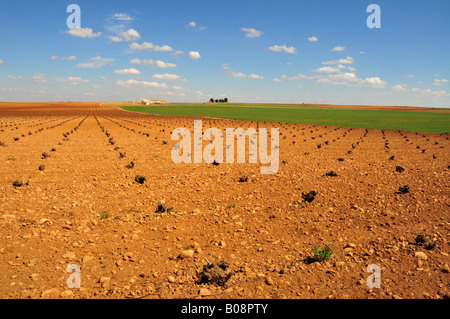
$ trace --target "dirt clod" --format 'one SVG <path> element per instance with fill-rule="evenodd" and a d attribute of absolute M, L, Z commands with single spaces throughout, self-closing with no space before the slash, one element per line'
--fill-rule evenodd
<path fill-rule="evenodd" d="M 302 193 L 302 198 L 309 203 L 310 203 L 314 200 L 316 195 L 317 195 L 317 192 L 313 190 L 306 194 L 304 193 Z"/>
<path fill-rule="evenodd" d="M 221 286 L 223 287 L 230 278 L 234 272 L 227 272 L 226 269 L 230 266 L 229 262 L 225 261 L 221 261 L 217 264 L 213 263 L 209 263 L 203 267 L 203 270 L 197 276 L 196 284 L 212 284 L 217 286 Z"/>
<path fill-rule="evenodd" d="M 146 177 L 145 176 L 137 175 L 135 177 L 135 181 L 140 184 L 144 184 L 146 180 Z"/>

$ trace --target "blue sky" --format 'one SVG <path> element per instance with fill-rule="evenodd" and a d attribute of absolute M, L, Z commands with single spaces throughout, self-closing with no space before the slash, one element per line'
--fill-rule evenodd
<path fill-rule="evenodd" d="M 450 107 L 450 0 L 410 1 L 363 0 L 271 1 L 228 0 L 104 1 L 17 0 L 0 2 L 0 101 L 128 101 L 142 98 L 163 99 L 174 102 L 201 102 L 227 96 L 230 102 L 312 103 Z M 365 10 L 370 3 L 378 4 L 381 10 L 381 28 L 368 29 L 366 21 L 370 14 Z M 79 29 L 69 29 L 66 22 L 71 13 L 65 11 L 71 3 L 79 5 L 81 12 L 81 25 Z"/>

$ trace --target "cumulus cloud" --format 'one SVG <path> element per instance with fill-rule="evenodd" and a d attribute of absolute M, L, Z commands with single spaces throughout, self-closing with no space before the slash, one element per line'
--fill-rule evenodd
<path fill-rule="evenodd" d="M 124 80 L 119 80 L 115 82 L 115 85 L 123 87 L 139 86 L 158 89 L 161 88 L 166 88 L 170 87 L 168 85 L 164 83 L 152 82 L 144 81 L 140 81 L 132 79 L 128 79 L 130 80 L 122 81 Z"/>
<path fill-rule="evenodd" d="M 413 88 L 410 90 L 421 95 L 430 97 L 435 98 L 450 97 L 450 93 L 446 92 L 445 90 L 435 91 L 434 91 L 430 89 Z"/>
<path fill-rule="evenodd" d="M 387 84 L 387 82 L 382 80 L 378 77 L 370 77 L 372 78 L 367 78 L 363 80 L 358 81 L 357 86 L 366 86 L 374 88 L 384 88 Z"/>
<path fill-rule="evenodd" d="M 134 19 L 131 16 L 125 13 L 117 13 L 113 15 L 108 18 L 112 20 L 127 21 L 131 21 Z"/>
<path fill-rule="evenodd" d="M 102 58 L 99 56 L 95 57 L 93 57 L 88 60 L 88 62 L 80 63 L 76 67 L 88 69 L 93 69 L 102 67 L 115 60 L 113 59 L 106 58 Z"/>
<path fill-rule="evenodd" d="M 4 64 L 4 63 L 1 59 L 0 62 L 0 66 Z"/>
<path fill-rule="evenodd" d="M 55 81 L 60 82 L 70 82 L 74 83 L 76 82 L 85 83 L 89 83 L 90 81 L 90 80 L 78 77 L 72 77 L 64 78 L 58 77 L 60 78 L 55 78 Z"/>
<path fill-rule="evenodd" d="M 345 46 L 336 46 L 331 50 L 334 51 L 344 51 L 345 50 Z"/>
<path fill-rule="evenodd" d="M 200 30 L 204 30 L 208 28 L 209 27 L 203 26 L 198 26 L 196 22 L 195 21 L 191 21 L 186 27 L 196 28 Z"/>
<path fill-rule="evenodd" d="M 66 57 L 62 57 L 61 60 L 76 61 L 77 59 L 77 57 L 75 56 L 68 56 Z"/>
<path fill-rule="evenodd" d="M 256 37 L 260 37 L 263 33 L 262 31 L 259 31 L 253 28 L 242 28 L 240 29 L 246 33 L 246 37 L 252 38 Z"/>
<path fill-rule="evenodd" d="M 132 50 L 143 50 L 159 52 L 165 52 L 163 51 L 169 52 L 173 51 L 173 48 L 169 47 L 171 46 L 165 45 L 161 46 L 152 44 L 153 43 L 146 42 L 139 44 L 135 42 L 134 42 L 130 44 L 129 47 Z"/>
<path fill-rule="evenodd" d="M 169 74 L 165 73 L 167 74 L 154 74 L 152 77 L 152 78 L 161 80 L 174 81 L 187 81 L 187 80 L 178 75 L 174 74 Z"/>
<path fill-rule="evenodd" d="M 228 72 L 231 77 L 239 78 L 256 79 L 263 79 L 263 76 L 255 74 L 245 74 L 240 72 L 230 71 L 232 70 L 228 71 Z"/>
<path fill-rule="evenodd" d="M 22 80 L 23 78 L 23 77 L 19 75 L 19 76 L 8 75 L 8 78 L 12 80 Z"/>
<path fill-rule="evenodd" d="M 114 72 L 115 74 L 128 75 L 138 75 L 142 73 L 138 70 L 134 68 L 128 68 L 130 69 L 126 69 L 116 70 Z"/>
<path fill-rule="evenodd" d="M 435 79 L 434 81 L 434 85 L 438 86 L 441 85 L 445 85 L 450 81 L 446 79 Z"/>
<path fill-rule="evenodd" d="M 195 59 L 200 59 L 201 57 L 200 53 L 196 51 L 193 51 L 189 52 L 189 57 L 192 59 L 197 60 Z"/>
<path fill-rule="evenodd" d="M 31 77 L 34 82 L 39 83 L 43 83 L 47 82 L 46 77 L 45 79 L 45 74 L 39 73 L 40 74 L 35 74 Z"/>
<path fill-rule="evenodd" d="M 322 67 L 311 71 L 321 73 L 336 73 L 341 71 L 341 68 L 338 66 L 334 67 L 330 67 L 329 66 L 325 67 Z"/>
<path fill-rule="evenodd" d="M 269 47 L 269 50 L 276 52 L 283 52 L 293 54 L 297 53 L 295 47 L 288 47 L 285 45 L 279 46 L 281 45 L 276 45 Z"/>
<path fill-rule="evenodd" d="M 93 30 L 90 28 L 71 28 L 70 30 L 65 32 L 66 33 L 70 35 L 82 38 L 96 38 L 101 36 L 102 32 L 93 33 Z"/>
<path fill-rule="evenodd" d="M 139 39 L 141 39 L 141 35 L 135 30 L 133 29 L 129 29 L 129 30 L 121 32 L 119 33 L 120 37 L 118 36 L 108 36 L 109 39 L 113 42 L 124 42 L 122 41 L 128 42 L 135 41 Z"/>
<path fill-rule="evenodd" d="M 354 59 L 351 57 L 348 56 L 344 59 L 342 59 L 331 61 L 322 62 L 323 65 L 327 65 L 342 64 L 352 64 L 354 63 Z"/>
<path fill-rule="evenodd" d="M 391 88 L 395 91 L 407 91 L 408 89 L 406 88 L 406 84 L 399 84 L 394 86 Z"/>
<path fill-rule="evenodd" d="M 308 41 L 313 42 L 317 42 L 318 40 L 318 38 L 314 36 L 310 37 L 308 37 Z"/>
<path fill-rule="evenodd" d="M 163 61 L 157 60 L 156 61 L 149 59 L 151 60 L 144 60 L 146 59 L 141 60 L 141 59 L 136 58 L 129 61 L 133 64 L 144 65 L 150 65 L 155 68 L 172 68 L 176 67 L 176 64 L 172 63 L 167 63 Z"/>

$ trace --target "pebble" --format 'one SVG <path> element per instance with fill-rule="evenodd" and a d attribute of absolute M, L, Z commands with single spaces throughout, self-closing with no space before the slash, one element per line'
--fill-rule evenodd
<path fill-rule="evenodd" d="M 168 276 L 167 278 L 170 283 L 175 283 L 175 277 L 173 276 Z"/>
<path fill-rule="evenodd" d="M 60 292 L 58 288 L 54 288 L 52 289 L 47 290 L 43 292 L 42 291 L 41 298 L 44 299 L 55 299 L 59 297 L 60 296 Z"/>
<path fill-rule="evenodd" d="M 423 252 L 416 252 L 415 254 L 415 258 L 416 257 L 420 259 L 427 260 L 427 255 Z"/>
<path fill-rule="evenodd" d="M 180 256 L 180 257 L 184 259 L 185 258 L 192 258 L 194 254 L 194 251 L 190 249 L 189 250 L 185 250 L 181 251 Z"/>
<path fill-rule="evenodd" d="M 205 288 L 200 288 L 199 291 L 199 295 L 203 296 L 207 296 L 212 294 L 211 293 L 209 289 Z"/>
<path fill-rule="evenodd" d="M 60 296 L 62 298 L 67 299 L 73 297 L 73 291 L 69 290 L 66 290 L 62 292 Z"/>
<path fill-rule="evenodd" d="M 65 253 L 62 257 L 66 259 L 71 259 L 71 260 L 76 258 L 76 257 L 75 253 L 71 252 L 66 252 L 68 253 Z"/>

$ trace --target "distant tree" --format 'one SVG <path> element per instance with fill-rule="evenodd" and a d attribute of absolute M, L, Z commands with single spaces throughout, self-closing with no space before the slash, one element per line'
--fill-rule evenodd
<path fill-rule="evenodd" d="M 226 96 L 224 99 L 224 103 L 228 103 L 228 98 Z"/>
<path fill-rule="evenodd" d="M 217 99 L 214 101 L 217 103 L 219 103 L 219 100 Z"/>
<path fill-rule="evenodd" d="M 212 103 L 214 103 L 214 99 L 212 97 L 209 102 Z"/>

